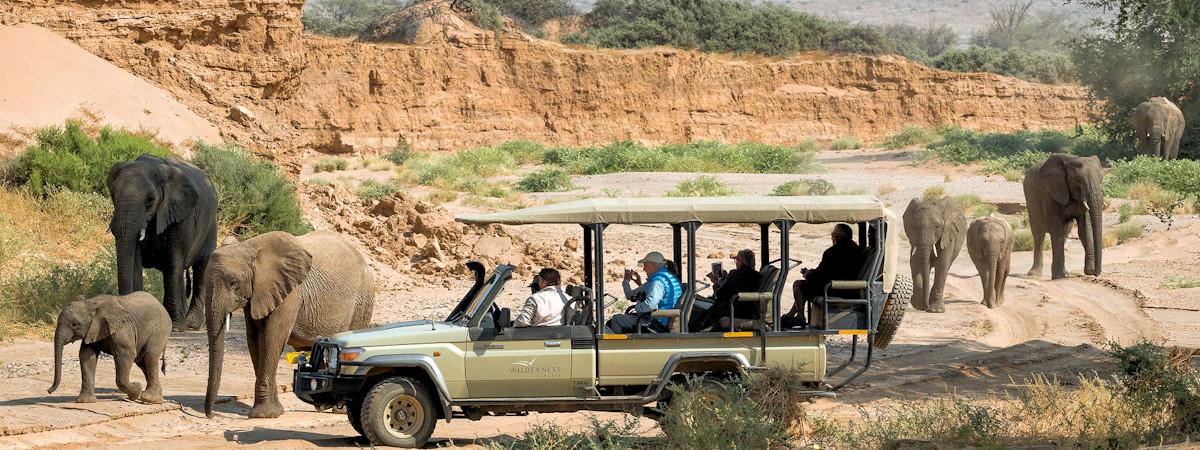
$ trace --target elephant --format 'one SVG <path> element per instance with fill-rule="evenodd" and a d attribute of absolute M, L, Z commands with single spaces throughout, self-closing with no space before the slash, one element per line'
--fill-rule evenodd
<path fill-rule="evenodd" d="M 1177 159 L 1185 124 L 1183 113 L 1174 103 L 1163 97 L 1152 97 L 1147 101 L 1140 104 L 1135 110 L 1132 116 L 1132 120 L 1138 142 L 1138 153 L 1157 157 L 1168 160 Z"/>
<path fill-rule="evenodd" d="M 199 291 L 208 260 L 216 246 L 217 193 L 207 176 L 197 167 L 177 159 L 165 159 L 150 155 L 142 155 L 135 160 L 113 164 L 107 175 L 107 184 L 114 206 L 110 230 L 114 236 L 118 271 L 118 293 L 122 295 L 143 289 L 142 268 L 157 269 L 163 273 L 164 285 L 163 305 L 174 323 L 174 329 L 198 329 L 203 323 L 203 310 L 196 301 L 203 298 Z M 193 303 L 185 318 L 183 308 L 189 295 Z M 191 283 L 185 283 L 185 272 L 191 268 Z"/>
<path fill-rule="evenodd" d="M 1085 275 L 1100 276 L 1102 264 L 1103 218 L 1104 202 L 1100 161 L 1096 156 L 1082 157 L 1066 154 L 1054 154 L 1041 163 L 1027 170 L 1023 183 L 1030 227 L 1033 239 L 1033 263 L 1028 276 L 1041 276 L 1043 265 L 1043 244 L 1046 232 L 1050 233 L 1052 253 L 1052 279 L 1060 279 L 1068 276 L 1065 266 L 1065 244 L 1073 222 L 1077 225 L 1079 238 L 1083 245 L 1085 253 Z"/>
<path fill-rule="evenodd" d="M 916 199 L 912 200 L 903 214 L 904 229 L 912 248 L 910 259 L 914 291 L 910 302 L 916 309 L 934 313 L 945 312 L 943 293 L 950 267 L 964 246 L 966 227 L 966 217 L 958 202 L 953 199 L 944 197 L 940 199 L 927 201 Z M 931 282 L 929 275 L 931 268 L 935 273 Z"/>
<path fill-rule="evenodd" d="M 234 309 L 242 308 L 246 319 L 247 344 L 255 369 L 255 400 L 249 416 L 253 418 L 277 417 L 283 414 L 275 378 L 280 355 L 286 343 L 297 350 L 310 350 L 317 338 L 368 326 L 374 306 L 373 276 L 363 255 L 342 235 L 328 231 L 315 231 L 299 237 L 283 232 L 270 232 L 215 250 L 205 280 L 207 332 L 210 346 L 208 383 L 205 401 L 205 413 L 210 419 L 219 388 L 223 362 L 225 322 Z"/>
<path fill-rule="evenodd" d="M 76 402 L 83 403 L 95 402 L 94 383 L 96 365 L 99 352 L 112 355 L 116 365 L 116 384 L 131 400 L 157 404 L 162 402 L 162 390 L 158 370 L 166 374 L 166 362 L 164 355 L 171 329 L 170 317 L 155 297 L 148 293 L 140 291 L 121 296 L 102 295 L 86 299 L 81 295 L 65 306 L 58 317 L 54 337 L 55 352 L 54 379 L 47 393 L 53 393 L 60 384 L 62 369 L 62 354 L 64 346 L 82 338 L 79 352 L 82 380 L 82 387 Z M 129 381 L 130 369 L 134 363 L 141 369 L 147 382 L 146 390 L 142 390 L 140 383 Z M 156 366 L 161 360 L 161 367 Z"/>
<path fill-rule="evenodd" d="M 994 214 L 978 219 L 971 223 L 967 231 L 967 244 L 968 254 L 978 270 L 983 287 L 983 298 L 982 303 L 990 309 L 1002 305 L 1004 301 L 1005 284 L 1010 271 L 1014 237 L 1011 225 L 1007 221 Z"/>

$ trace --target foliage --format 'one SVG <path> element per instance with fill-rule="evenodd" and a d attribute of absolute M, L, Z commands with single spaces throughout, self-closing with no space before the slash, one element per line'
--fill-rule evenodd
<path fill-rule="evenodd" d="M 847 150 L 858 149 L 862 147 L 862 141 L 856 137 L 852 136 L 846 136 L 833 141 L 830 145 L 830 150 Z"/>
<path fill-rule="evenodd" d="M 876 191 L 878 195 L 883 196 L 901 190 L 901 187 L 894 183 L 887 182 L 878 186 Z"/>
<path fill-rule="evenodd" d="M 134 160 L 143 153 L 163 157 L 171 156 L 166 147 L 154 141 L 151 136 L 105 127 L 94 135 L 87 132 L 80 121 L 67 121 L 64 126 L 43 128 L 37 132 L 35 143 L 13 161 L 11 166 L 4 173 L 4 183 L 15 186 L 23 186 L 37 196 L 45 196 L 52 190 L 65 189 L 80 192 L 93 192 L 107 195 L 107 172 L 115 162 Z"/>
<path fill-rule="evenodd" d="M 835 185 L 823 179 L 815 178 L 789 181 L 775 187 L 770 194 L 773 196 L 817 196 L 832 195 L 838 193 Z"/>
<path fill-rule="evenodd" d="M 378 200 L 401 191 L 401 188 L 396 184 L 388 182 L 380 182 L 373 180 L 364 180 L 359 184 L 357 193 L 360 198 L 370 200 Z"/>
<path fill-rule="evenodd" d="M 1184 113 L 1186 123 L 1200 123 L 1200 85 L 1196 82 L 1200 69 L 1200 34 L 1194 31 L 1200 27 L 1200 4 L 1189 1 L 1167 0 L 1077 0 L 1082 4 L 1105 12 L 1097 23 L 1100 31 L 1075 41 L 1072 45 L 1071 58 L 1077 68 L 1078 81 L 1095 96 L 1100 113 L 1096 119 L 1105 133 L 1128 147 L 1132 145 L 1133 133 L 1130 115 L 1137 105 L 1154 96 L 1166 97 L 1177 104 Z M 1200 156 L 1200 127 L 1186 127 L 1181 145 L 1181 155 L 1192 157 Z"/>
<path fill-rule="evenodd" d="M 0 188 L 0 280 L 29 264 L 50 261 L 58 263 L 84 263 L 102 249 L 113 245 L 108 227 L 112 212 L 112 203 L 107 197 L 97 193 L 84 193 L 66 190 L 54 191 L 44 198 L 35 196 L 22 189 Z"/>
<path fill-rule="evenodd" d="M 668 448 L 692 449 L 703 448 L 742 449 L 765 449 L 780 445 L 788 440 L 787 428 L 788 424 L 764 413 L 762 406 L 754 402 L 744 400 L 746 387 L 736 383 L 725 387 L 727 397 L 735 400 L 725 401 L 708 401 L 699 394 L 679 385 L 671 385 L 671 403 L 660 423 L 663 432 L 669 441 Z"/>
<path fill-rule="evenodd" d="M 1043 83 L 1059 84 L 1074 81 L 1074 72 L 1070 59 L 1066 54 L 1051 52 L 1029 52 L 1019 49 L 1002 50 L 994 48 L 978 47 L 973 46 L 964 49 L 947 51 L 931 61 L 930 65 L 935 68 L 956 72 L 988 72 Z"/>
<path fill-rule="evenodd" d="M 572 148 L 556 148 L 545 151 L 543 163 L 563 166 L 572 173 L 587 174 L 600 174 L 624 172 L 691 172 L 714 173 L 800 173 L 816 171 L 821 167 L 815 161 L 816 143 L 809 141 L 790 147 L 747 142 L 732 145 L 709 141 L 648 147 L 629 141 L 619 141 L 600 147 Z"/>
<path fill-rule="evenodd" d="M 458 193 L 450 191 L 440 190 L 435 190 L 425 196 L 424 200 L 435 205 L 439 205 L 457 200 L 458 196 Z"/>
<path fill-rule="evenodd" d="M 1000 174 L 1010 181 L 1018 181 L 1026 170 L 1042 162 L 1052 153 L 1066 153 L 1082 156 L 1097 156 L 1104 160 L 1111 160 L 1122 155 L 1116 145 L 1102 137 L 1094 127 L 1080 126 L 1073 135 L 1055 130 L 1042 130 L 1038 131 L 1020 130 L 1009 132 L 981 133 L 958 127 L 948 127 L 940 130 L 941 136 L 937 141 L 928 145 L 928 157 L 947 163 L 959 164 L 984 163 L 979 172 L 985 174 Z"/>
<path fill-rule="evenodd" d="M 270 231 L 283 231 L 297 235 L 309 232 L 312 228 L 303 217 L 297 198 L 295 185 L 273 164 L 255 157 L 245 150 L 231 144 L 217 146 L 199 142 L 194 148 L 193 163 L 208 175 L 218 193 L 219 220 L 240 238 L 246 238 Z"/>
<path fill-rule="evenodd" d="M 325 0 L 315 1 L 309 0 L 304 6 L 301 21 L 305 32 L 316 34 L 343 37 L 357 35 L 381 17 L 393 11 L 412 3 L 407 0 Z"/>
<path fill-rule="evenodd" d="M 346 160 L 342 158 L 329 156 L 330 157 L 323 157 L 314 162 L 313 167 L 313 171 L 318 173 L 323 172 L 332 172 L 334 171 L 347 170 L 348 164 Z"/>
<path fill-rule="evenodd" d="M 1122 203 L 1118 208 L 1118 215 L 1120 224 L 1124 224 L 1129 222 L 1133 213 L 1133 206 L 1128 203 Z"/>
<path fill-rule="evenodd" d="M 483 179 L 505 173 L 516 166 L 516 160 L 512 154 L 495 147 L 474 148 L 436 157 L 423 155 L 409 159 L 401 169 L 404 174 L 420 184 L 461 191 L 475 191 Z"/>
<path fill-rule="evenodd" d="M 1177 276 L 1167 276 L 1159 285 L 1159 289 L 1190 289 L 1200 287 L 1200 280 L 1192 278 Z"/>
<path fill-rule="evenodd" d="M 1083 27 L 1071 20 L 1066 12 L 1056 10 L 1032 11 L 1034 0 L 1009 0 L 1002 2 L 996 2 L 989 10 L 990 22 L 984 31 L 971 37 L 970 42 L 975 46 L 1006 50 L 1018 49 L 1036 52 L 1062 52 L 1072 40 L 1080 37 Z"/>
<path fill-rule="evenodd" d="M 728 196 L 737 194 L 737 191 L 727 186 L 717 178 L 712 176 L 704 175 L 691 179 L 685 180 L 677 184 L 675 189 L 666 193 L 667 197 L 709 197 Z"/>
<path fill-rule="evenodd" d="M 1014 244 L 1013 251 L 1032 251 L 1034 248 L 1034 242 L 1032 232 L 1029 228 L 1022 228 L 1014 230 Z M 1048 250 L 1050 245 L 1049 239 L 1043 239 L 1043 250 Z"/>
<path fill-rule="evenodd" d="M 622 450 L 636 448 L 638 425 L 637 419 L 629 415 L 621 424 L 611 420 L 601 420 L 594 416 L 590 416 L 588 425 L 584 430 L 574 431 L 554 423 L 535 423 L 529 429 L 509 443 L 492 442 L 487 446 L 488 450 Z"/>
<path fill-rule="evenodd" d="M 525 27 L 538 27 L 551 20 L 557 20 L 577 15 L 579 12 L 571 2 L 566 0 L 485 0 L 498 7 L 504 15 L 514 18 Z"/>
<path fill-rule="evenodd" d="M 542 163 L 546 154 L 549 150 L 544 146 L 536 142 L 528 141 L 508 141 L 498 146 L 499 149 L 511 154 L 519 165 L 534 165 Z"/>
<path fill-rule="evenodd" d="M 1163 160 L 1147 156 L 1140 156 L 1130 160 L 1112 162 L 1112 168 L 1105 177 L 1105 194 L 1110 196 L 1119 197 L 1127 196 L 1131 187 L 1140 182 L 1151 182 L 1169 191 L 1176 192 L 1186 198 L 1196 199 L 1200 197 L 1200 161 L 1190 160 Z"/>
<path fill-rule="evenodd" d="M 888 137 L 882 144 L 885 148 L 892 149 L 899 149 L 927 143 L 933 140 L 936 136 L 929 130 L 925 128 L 916 126 L 907 126 L 898 132 Z"/>
<path fill-rule="evenodd" d="M 1143 229 L 1140 225 L 1128 223 L 1120 224 L 1120 225 L 1113 230 L 1113 234 L 1118 244 L 1122 244 L 1130 240 L 1141 237 L 1143 233 Z"/>
<path fill-rule="evenodd" d="M 103 294 L 116 295 L 116 259 L 111 249 L 105 249 L 90 260 L 83 263 L 54 264 L 50 263 L 32 263 L 24 266 L 16 276 L 0 279 L 0 314 L 12 316 L 7 318 L 18 322 L 37 325 L 41 324 L 52 325 L 63 306 L 81 295 L 86 298 Z M 160 271 L 150 270 L 146 272 L 145 289 L 157 298 L 163 298 L 163 287 Z"/>
<path fill-rule="evenodd" d="M 475 25 L 487 30 L 500 31 L 504 25 L 504 14 L 500 7 L 496 4 L 487 0 L 459 0 L 456 3 L 460 9 L 464 10 L 468 13 L 467 16 Z"/>
<path fill-rule="evenodd" d="M 415 150 L 408 143 L 401 141 L 396 144 L 393 148 L 384 158 L 396 165 L 402 165 L 415 155 Z"/>
<path fill-rule="evenodd" d="M 571 175 L 560 169 L 546 169 L 532 172 L 527 175 L 517 183 L 517 188 L 522 191 L 527 192 L 559 192 L 571 190 L 575 187 L 571 180 Z"/>
<path fill-rule="evenodd" d="M 1164 440 L 1181 435 L 1187 436 L 1200 431 L 1200 377 L 1190 360 L 1191 351 L 1183 349 L 1169 349 L 1145 342 L 1127 347 L 1110 344 L 1109 355 L 1118 362 L 1119 372 L 1118 381 L 1122 394 L 1130 398 L 1138 408 L 1146 412 L 1152 420 L 1148 434 L 1151 440 L 1143 440 L 1150 443 L 1155 438 Z"/>
<path fill-rule="evenodd" d="M 946 25 L 930 25 L 921 27 L 905 24 L 892 24 L 882 27 L 881 31 L 883 35 L 894 42 L 898 53 L 913 60 L 925 63 L 951 49 L 958 43 L 959 36 L 953 29 Z"/>
<path fill-rule="evenodd" d="M 945 190 L 944 186 L 939 185 L 935 185 L 929 187 L 924 190 L 922 195 L 922 199 L 926 201 L 935 200 L 939 199 L 945 196 Z"/>

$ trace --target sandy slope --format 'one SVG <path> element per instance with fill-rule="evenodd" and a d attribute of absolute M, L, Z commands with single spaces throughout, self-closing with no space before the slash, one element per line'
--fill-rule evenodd
<path fill-rule="evenodd" d="M 1190 273 L 1199 255 L 1200 225 L 1183 223 L 1168 232 L 1157 228 L 1145 237 L 1107 250 L 1103 277 L 1082 277 L 1056 281 L 1023 275 L 1030 265 L 1031 252 L 1015 253 L 1006 304 L 991 311 L 979 303 L 981 288 L 975 269 L 964 251 L 956 261 L 947 287 L 948 313 L 936 314 L 909 311 L 893 344 L 881 352 L 873 368 L 843 391 L 839 399 L 818 401 L 812 408 L 830 414 L 855 414 L 854 407 L 952 393 L 982 398 L 1011 388 L 1037 373 L 1070 380 L 1079 374 L 1102 373 L 1112 369 L 1102 351 L 1108 341 L 1127 343 L 1145 339 L 1192 346 L 1200 340 L 1197 288 L 1168 289 L 1161 286 L 1168 275 Z M 78 389 L 78 361 L 68 358 L 63 386 L 52 397 L 42 394 L 50 381 L 52 347 L 46 342 L 21 341 L 0 344 L 0 448 L 48 445 L 72 448 L 121 447 L 223 448 L 235 444 L 266 448 L 359 447 L 342 415 L 315 412 L 288 393 L 281 397 L 288 411 L 284 417 L 267 420 L 246 420 L 252 376 L 241 330 L 234 330 L 230 335 L 222 393 L 239 399 L 218 405 L 218 417 L 208 421 L 199 410 L 203 398 L 207 348 L 201 332 L 173 336 L 165 394 L 173 405 L 149 406 L 125 402 L 115 393 L 111 360 L 99 362 L 100 403 L 80 406 L 71 402 Z M 976 192 L 993 202 L 1021 201 L 1015 183 L 986 179 L 955 168 L 948 182 L 942 168 L 912 167 L 891 151 L 823 153 L 828 172 L 820 175 L 845 187 L 876 184 L 884 174 L 900 190 L 884 197 L 898 210 L 927 185 L 946 184 L 949 194 Z M 517 435 L 533 424 L 547 422 L 583 424 L 589 415 L 581 414 L 534 414 L 527 417 L 490 417 L 478 422 L 461 420 L 439 424 L 434 436 L 443 444 L 462 447 Z M 375 322 L 420 318 L 440 318 L 467 284 L 458 280 L 449 286 L 410 287 L 380 292 Z M 644 250 L 666 246 L 669 228 L 650 226 L 612 226 L 605 241 L 610 263 L 631 265 Z M 704 226 L 698 235 L 699 256 L 726 254 L 742 247 L 756 248 L 757 229 L 732 226 Z M 619 174 L 579 181 L 590 190 L 619 185 L 629 192 L 658 189 L 663 180 L 642 174 Z M 812 264 L 827 244 L 827 227 L 802 226 L 792 235 L 798 257 Z M 558 243 L 578 232 L 577 226 L 512 228 L 514 232 L 531 241 Z M 765 192 L 781 180 L 723 174 L 746 192 Z M 1068 268 L 1077 271 L 1082 267 L 1082 249 L 1075 243 L 1068 246 Z M 845 358 L 846 342 L 830 342 L 831 359 Z M 280 367 L 279 380 L 291 379 L 287 366 Z M 506 306 L 515 306 L 517 290 L 512 288 Z M 399 274 L 382 270 L 381 283 Z M 655 433 L 650 423 L 642 422 L 645 433 Z M 317 211 L 314 224 L 326 223 Z"/>
<path fill-rule="evenodd" d="M 161 139 L 174 143 L 197 139 L 220 143 L 221 137 L 217 128 L 186 108 L 167 92 L 86 51 L 67 39 L 42 28 L 30 25 L 0 26 L 0 133 L 9 132 L 11 128 L 33 128 L 59 123 L 70 117 L 79 117 L 81 108 L 101 116 L 104 123 L 123 128 L 156 132 Z"/>

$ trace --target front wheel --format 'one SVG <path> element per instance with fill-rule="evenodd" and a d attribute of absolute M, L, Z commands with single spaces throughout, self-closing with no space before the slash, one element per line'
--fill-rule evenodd
<path fill-rule="evenodd" d="M 345 407 L 349 423 L 356 432 L 361 436 L 365 436 L 362 423 L 362 416 L 361 412 L 363 403 L 362 399 L 357 399 L 348 401 Z"/>
<path fill-rule="evenodd" d="M 382 381 L 374 386 L 365 397 L 361 409 L 361 425 L 365 436 L 372 444 L 397 447 L 416 448 L 423 446 L 429 439 L 435 427 L 436 415 L 432 398 L 425 387 L 420 381 L 407 377 L 392 377 Z"/>

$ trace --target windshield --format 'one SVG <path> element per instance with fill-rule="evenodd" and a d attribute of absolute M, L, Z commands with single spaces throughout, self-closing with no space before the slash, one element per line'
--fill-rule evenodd
<path fill-rule="evenodd" d="M 495 273 L 488 278 L 482 289 L 479 290 L 471 300 L 465 311 L 467 313 L 458 321 L 465 322 L 472 318 L 477 317 L 486 303 L 489 297 L 493 298 L 503 290 L 505 281 L 509 278 L 510 272 L 504 271 L 499 273 Z"/>

